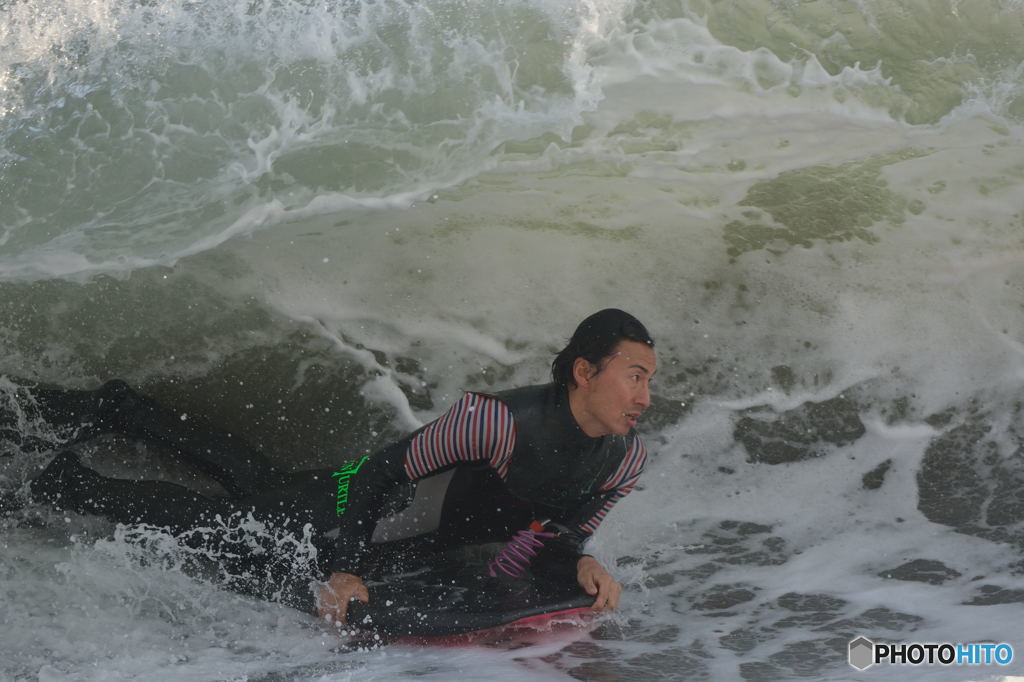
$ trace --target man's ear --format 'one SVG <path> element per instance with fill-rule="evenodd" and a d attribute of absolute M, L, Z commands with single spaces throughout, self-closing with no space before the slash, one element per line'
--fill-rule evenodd
<path fill-rule="evenodd" d="M 573 377 L 577 386 L 580 387 L 586 386 L 595 373 L 595 369 L 593 365 L 583 357 L 577 357 L 574 361 L 572 366 L 573 372 Z"/>

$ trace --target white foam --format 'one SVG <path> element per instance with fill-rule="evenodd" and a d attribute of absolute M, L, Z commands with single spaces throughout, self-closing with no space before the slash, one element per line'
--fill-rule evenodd
<path fill-rule="evenodd" d="M 618 665 L 630 676 L 665 653 L 708 660 L 712 678 L 734 679 L 740 665 L 825 636 L 812 626 L 775 627 L 786 615 L 777 598 L 795 591 L 843 598 L 836 619 L 883 607 L 921 618 L 913 630 L 862 634 L 957 640 L 1006 639 L 1020 605 L 965 606 L 982 583 L 1022 590 L 1014 549 L 931 524 L 917 509 L 917 470 L 936 428 L 923 418 L 977 400 L 993 422 L 1002 455 L 1020 447 L 1006 428 L 1024 376 L 1020 225 L 1022 128 L 1012 119 L 1020 71 L 1012 66 L 966 87 L 964 102 L 935 123 L 910 125 L 900 119 L 906 96 L 886 75 L 885 64 L 826 69 L 825 54 L 783 58 L 760 47 L 741 49 L 715 36 L 699 18 L 636 18 L 644 8 L 616 2 L 565 4 L 522 2 L 490 24 L 462 5 L 342 4 L 337 11 L 296 2 L 216 7 L 172 2 L 130 10 L 115 3 L 93 3 L 96 33 L 79 17 L 60 27 L 56 12 L 39 10 L 40 43 L 19 45 L 18 59 L 46 63 L 66 96 L 90 94 L 46 50 L 84 36 L 99 69 L 109 25 L 141 42 L 130 26 L 160 27 L 151 52 L 135 51 L 133 69 L 200 53 L 214 96 L 245 130 L 213 126 L 231 142 L 202 181 L 163 195 L 144 229 L 93 233 L 98 216 L 81 217 L 82 228 L 11 253 L 28 221 L 23 214 L 4 235 L 0 279 L 13 280 L 128 272 L 168 262 L 225 296 L 213 304 L 268 306 L 267 327 L 223 330 L 209 318 L 180 313 L 179 328 L 202 334 L 196 368 L 221 362 L 242 334 L 279 340 L 292 321 L 331 343 L 339 366 L 351 361 L 366 374 L 365 398 L 393 409 L 397 428 L 413 428 L 443 411 L 465 388 L 504 388 L 545 380 L 551 357 L 585 315 L 607 305 L 626 308 L 648 323 L 659 345 L 658 398 L 687 406 L 685 419 L 650 433 L 651 463 L 640 488 L 620 503 L 599 531 L 592 549 L 611 567 L 622 556 L 639 560 L 614 569 L 628 587 L 616 634 L 571 650 L 429 652 L 400 648 L 340 655 L 333 636 L 298 614 L 229 595 L 141 558 L 123 538 L 95 546 L 27 528 L 5 528 L 2 577 L 10 585 L 0 640 L 15 643 L 3 670 L 55 679 L 96 669 L 95 678 L 152 675 L 207 678 L 279 674 L 308 679 L 452 679 L 469 671 L 497 680 L 564 678 L 575 664 Z M 864 226 L 878 241 L 776 243 L 731 257 L 722 231 L 732 220 L 773 227 L 769 216 L 744 203 L 753 187 L 791 172 L 888 158 L 872 182 L 906 201 L 899 217 Z M 839 395 L 860 401 L 865 436 L 804 463 L 775 466 L 751 463 L 734 433 L 736 412 L 753 407 L 779 412 Z M 38 331 L 45 358 L 31 356 L 31 339 L 12 347 L 9 363 L 58 380 L 128 366 L 141 375 L 183 373 L 165 347 L 105 358 L 149 319 L 119 316 L 118 306 L 145 306 L 110 300 L 109 325 L 86 344 Z M 371 140 L 390 156 L 408 152 L 415 161 L 367 191 L 269 177 L 290 158 L 349 140 Z M 707 579 L 687 574 L 717 555 L 702 553 L 723 522 L 763 523 L 782 545 L 784 564 L 728 564 Z M 194 94 L 160 100 L 158 83 L 139 102 L 163 123 L 149 130 L 158 146 L 200 142 L 201 120 L 178 124 L 172 111 Z M 443 56 L 452 37 L 452 83 L 469 74 L 490 85 L 462 111 L 448 110 L 428 58 Z M 520 79 L 536 49 L 516 39 L 519 20 L 555 31 L 554 66 L 534 79 Z M 962 574 L 940 586 L 878 576 L 914 558 L 934 559 Z M 755 596 L 726 613 L 708 615 L 693 603 L 716 585 L 748 585 Z M 409 36 L 407 70 L 371 59 L 390 33 Z M 304 75 L 339 85 L 308 107 L 286 80 Z M 726 648 L 722 636 L 741 629 L 770 634 L 747 652 Z M 4 462 L 4 484 L 20 486 L 42 461 Z M 477 23 L 473 30 L 436 33 L 441 7 Z M 367 67 L 330 72 L 332 61 L 360 47 Z M 5 116 L 18 115 L 9 68 L 0 68 Z M 862 476 L 891 459 L 882 488 L 864 490 Z M 904 672 L 907 679 L 959 679 L 963 670 Z M 224 209 L 212 219 L 182 210 L 177 202 Z M 824 674 L 838 680 L 850 674 L 840 657 Z M 55 307 L 38 327 L 71 318 Z M 430 396 L 429 407 L 412 407 L 412 393 Z M 894 421 L 891 407 L 902 399 L 908 412 Z M 793 384 L 780 386 L 779 368 L 789 368 Z"/>

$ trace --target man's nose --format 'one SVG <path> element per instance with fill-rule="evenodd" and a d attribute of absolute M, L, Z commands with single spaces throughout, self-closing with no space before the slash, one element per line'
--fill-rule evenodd
<path fill-rule="evenodd" d="M 635 400 L 636 403 L 645 410 L 650 407 L 651 399 L 649 385 L 645 383 L 641 387 L 639 392 Z"/>

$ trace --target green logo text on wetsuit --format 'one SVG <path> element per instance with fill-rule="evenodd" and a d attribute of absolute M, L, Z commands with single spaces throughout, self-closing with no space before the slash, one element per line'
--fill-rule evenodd
<path fill-rule="evenodd" d="M 358 472 L 362 466 L 369 458 L 368 454 L 359 460 L 351 460 L 342 464 L 338 471 L 331 475 L 338 479 L 338 483 L 336 501 L 336 512 L 337 516 L 342 516 L 345 512 L 347 508 L 349 484 L 350 478 Z"/>

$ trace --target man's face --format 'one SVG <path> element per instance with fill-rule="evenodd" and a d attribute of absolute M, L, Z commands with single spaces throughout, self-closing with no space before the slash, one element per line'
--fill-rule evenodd
<path fill-rule="evenodd" d="M 595 437 L 611 434 L 625 435 L 635 427 L 640 416 L 650 405 L 650 382 L 656 370 L 656 354 L 648 344 L 624 340 L 617 345 L 614 353 L 602 361 L 600 368 L 577 358 L 576 373 L 577 389 L 573 391 L 577 398 L 573 410 L 578 423 L 588 436 Z"/>

